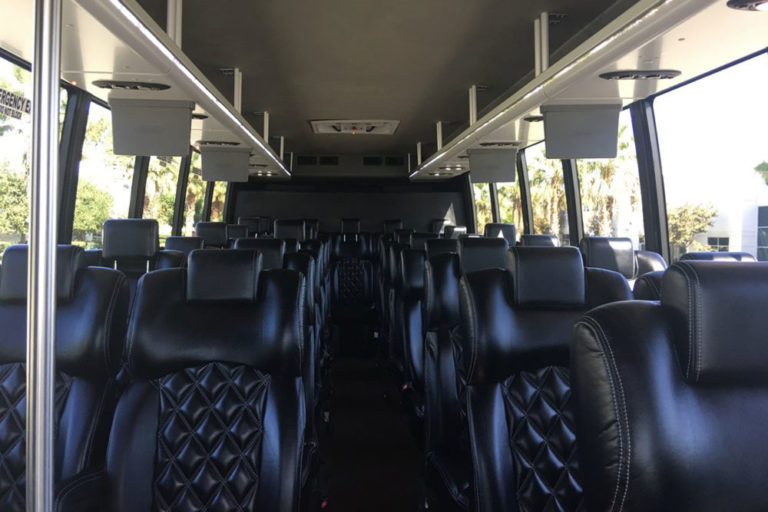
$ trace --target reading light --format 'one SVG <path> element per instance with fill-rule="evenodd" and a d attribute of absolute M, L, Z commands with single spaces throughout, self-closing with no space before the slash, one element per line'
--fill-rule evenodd
<path fill-rule="evenodd" d="M 199 80 L 147 26 L 128 8 L 119 0 L 109 0 L 111 4 L 120 14 L 127 21 L 133 26 L 156 48 L 209 100 L 228 118 L 245 133 L 246 137 L 263 150 L 274 163 L 290 177 L 291 174 L 268 146 L 254 135 L 242 121 Z"/>
<path fill-rule="evenodd" d="M 757 11 L 768 12 L 768 0 L 728 0 L 727 6 L 734 9 L 752 11 Z"/>

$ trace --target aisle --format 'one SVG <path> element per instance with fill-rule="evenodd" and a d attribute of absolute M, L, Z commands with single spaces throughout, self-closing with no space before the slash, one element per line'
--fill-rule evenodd
<path fill-rule="evenodd" d="M 330 510 L 337 512 L 416 511 L 422 487 L 421 455 L 404 416 L 397 405 L 396 398 L 386 398 L 382 373 L 373 359 L 342 358 L 334 361 L 333 376 L 336 392 L 333 401 L 332 434 L 327 441 L 327 457 L 330 473 Z M 397 389 L 390 389 L 390 394 L 397 394 Z"/>

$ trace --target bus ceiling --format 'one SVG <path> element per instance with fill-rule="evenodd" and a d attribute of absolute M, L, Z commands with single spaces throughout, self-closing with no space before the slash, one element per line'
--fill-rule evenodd
<path fill-rule="evenodd" d="M 412 179 L 446 179 L 469 171 L 471 157 L 484 149 L 521 149 L 559 133 L 572 142 L 583 126 L 594 126 L 596 131 L 581 134 L 589 144 L 572 144 L 554 157 L 602 156 L 601 149 L 615 150 L 616 110 L 768 46 L 768 17 L 730 8 L 725 0 L 589 0 L 576 7 L 565 1 L 549 5 L 549 14 L 528 2 L 422 2 L 395 10 L 375 2 L 309 4 L 295 0 L 273 3 L 230 2 L 226 10 L 216 3 L 185 3 L 181 0 L 63 0 L 62 79 L 130 113 L 113 115 L 117 122 L 131 118 L 123 132 L 176 134 L 176 142 L 187 138 L 212 161 L 229 152 L 233 168 L 249 149 L 249 173 L 233 173 L 228 181 L 309 174 L 322 175 L 408 176 Z M 0 47 L 30 62 L 33 1 L 10 0 L 0 25 Z M 150 142 L 170 142 L 145 151 L 173 153 L 171 141 L 124 139 L 123 151 L 138 151 Z M 610 116 L 597 116 L 604 110 L 614 110 Z M 710 43 L 717 26 L 717 45 Z M 506 159 L 512 152 L 496 152 Z M 299 9 L 301 18 L 289 15 Z"/>

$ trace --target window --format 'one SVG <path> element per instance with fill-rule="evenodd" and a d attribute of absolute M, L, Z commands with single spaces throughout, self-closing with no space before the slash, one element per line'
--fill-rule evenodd
<path fill-rule="evenodd" d="M 545 152 L 545 143 L 543 142 L 525 149 L 525 153 L 533 214 L 533 233 L 538 234 L 556 234 L 563 245 L 567 245 L 569 241 L 569 233 L 567 205 L 562 165 L 561 160 L 547 159 Z"/>
<path fill-rule="evenodd" d="M 520 233 L 523 228 L 523 220 L 522 205 L 519 184 L 515 182 L 496 183 L 497 188 L 499 213 L 499 222 L 514 224 Z"/>
<path fill-rule="evenodd" d="M 227 187 L 227 182 L 218 181 L 216 182 L 212 182 L 213 187 L 213 194 L 211 202 L 211 206 L 210 221 L 216 221 L 221 222 L 225 221 L 225 214 L 224 210 L 225 206 Z"/>
<path fill-rule="evenodd" d="M 131 156 L 115 155 L 113 151 L 111 113 L 108 109 L 96 103 L 90 104 L 82 155 L 79 167 L 73 227 L 72 243 L 87 248 L 102 248 L 101 234 L 104 221 L 110 218 L 123 218 L 128 216 L 135 157 Z"/>
<path fill-rule="evenodd" d="M 638 166 L 630 112 L 624 109 L 620 115 L 617 158 L 608 159 L 577 159 L 577 165 L 583 216 L 583 227 L 585 236 L 631 237 L 636 250 L 644 247 L 644 228 Z"/>
<path fill-rule="evenodd" d="M 32 98 L 32 78 L 30 72 L 0 58 L 0 88 L 4 91 L 3 98 L 0 102 L 0 255 L 10 245 L 27 241 L 28 234 L 31 127 L 31 104 L 24 101 Z"/>
<path fill-rule="evenodd" d="M 152 156 L 149 161 L 142 217 L 149 219 L 157 219 L 159 226 L 160 245 L 164 245 L 165 239 L 172 234 L 172 229 L 177 186 L 181 161 L 181 157 L 158 157 Z"/>
<path fill-rule="evenodd" d="M 483 233 L 486 224 L 493 222 L 490 198 L 490 187 L 488 183 L 473 183 L 473 191 L 475 208 L 477 231 L 479 233 Z"/>
<path fill-rule="evenodd" d="M 670 243 L 673 261 L 685 252 L 709 249 L 708 238 L 728 239 L 730 250 L 747 252 L 757 256 L 759 246 L 758 215 L 759 207 L 768 205 L 768 150 L 765 121 L 768 117 L 768 98 L 761 88 L 745 88 L 745 84 L 768 84 L 768 54 L 765 53 L 654 98 L 654 107 L 663 169 Z"/>
<path fill-rule="evenodd" d="M 768 206 L 762 206 L 758 208 L 758 231 L 757 254 L 757 259 L 760 261 L 768 261 Z"/>
<path fill-rule="evenodd" d="M 183 236 L 194 236 L 194 230 L 196 223 L 202 219 L 206 186 L 202 178 L 200 154 L 193 151 L 191 157 L 191 163 L 185 198 Z"/>
<path fill-rule="evenodd" d="M 708 251 L 724 252 L 728 252 L 730 243 L 728 237 L 708 237 L 707 239 Z"/>

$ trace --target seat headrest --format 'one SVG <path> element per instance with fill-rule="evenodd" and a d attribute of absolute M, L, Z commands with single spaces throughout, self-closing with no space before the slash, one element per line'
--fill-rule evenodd
<path fill-rule="evenodd" d="M 410 246 L 411 242 L 412 242 L 413 230 L 409 229 L 397 229 L 395 232 L 395 239 L 398 243 Z"/>
<path fill-rule="evenodd" d="M 180 251 L 188 255 L 192 250 L 204 248 L 204 241 L 202 237 L 169 236 L 165 242 L 165 249 L 168 250 Z"/>
<path fill-rule="evenodd" d="M 556 247 L 560 246 L 560 241 L 556 235 L 546 234 L 523 234 L 520 238 L 520 246 L 535 246 Z"/>
<path fill-rule="evenodd" d="M 258 281 L 262 266 L 262 254 L 255 250 L 237 249 L 223 251 L 207 250 L 194 250 L 189 256 L 187 278 L 186 297 L 188 301 L 244 301 L 251 302 L 255 300 Z"/>
<path fill-rule="evenodd" d="M 448 220 L 444 218 L 442 219 L 432 219 L 430 222 L 430 232 L 433 234 L 438 235 L 442 233 L 444 227 L 448 221 Z"/>
<path fill-rule="evenodd" d="M 462 273 L 459 255 L 455 253 L 445 253 L 431 257 L 425 262 L 424 279 L 424 301 L 422 313 L 425 328 L 431 330 L 455 327 L 459 321 L 459 284 Z"/>
<path fill-rule="evenodd" d="M 298 241 L 302 241 L 306 239 L 306 222 L 302 219 L 295 219 L 291 220 L 285 219 L 276 219 L 274 222 L 274 237 L 282 239 L 294 239 Z"/>
<path fill-rule="evenodd" d="M 292 238 L 284 238 L 283 240 L 285 243 L 285 251 L 287 255 L 293 253 L 298 252 L 299 248 L 299 240 Z"/>
<path fill-rule="evenodd" d="M 411 247 L 418 250 L 426 251 L 427 245 L 427 240 L 437 239 L 437 235 L 432 233 L 423 233 L 417 232 L 412 235 L 411 240 Z"/>
<path fill-rule="evenodd" d="M 506 268 L 508 263 L 508 258 L 507 254 L 508 244 L 506 240 L 502 238 L 461 238 L 459 242 L 461 260 L 462 268 L 465 273 L 488 268 Z"/>
<path fill-rule="evenodd" d="M 666 270 L 667 266 L 666 260 L 659 254 L 652 251 L 638 250 L 634 252 L 637 265 L 636 275 L 641 276 L 646 273 Z"/>
<path fill-rule="evenodd" d="M 341 218 L 341 233 L 356 233 L 360 231 L 360 218 Z"/>
<path fill-rule="evenodd" d="M 580 245 L 583 256 L 585 266 L 590 267 L 602 268 L 619 272 L 623 274 L 627 279 L 632 279 L 636 274 L 634 248 L 631 239 L 622 237 L 586 237 L 581 240 Z"/>
<path fill-rule="evenodd" d="M 708 384 L 766 384 L 768 380 L 768 345 L 765 340 L 768 329 L 768 295 L 765 290 L 768 285 L 768 263 L 758 262 L 687 261 L 674 264 L 667 271 L 662 281 L 661 303 L 671 324 L 681 369 L 688 382 Z"/>
<path fill-rule="evenodd" d="M 229 224 L 227 227 L 227 235 L 228 239 L 233 239 L 244 238 L 248 237 L 249 231 L 248 226 L 240 224 Z"/>
<path fill-rule="evenodd" d="M 261 224 L 261 217 L 238 217 L 237 223 L 240 225 L 244 225 L 248 227 L 249 236 L 256 234 L 260 232 Z"/>
<path fill-rule="evenodd" d="M 504 269 L 487 269 L 464 275 L 461 281 L 460 296 L 461 335 L 458 340 L 464 345 L 457 362 L 463 369 L 467 384 L 502 381 L 517 372 L 534 370 L 548 366 L 568 366 L 569 350 L 573 327 L 587 308 L 553 309 L 549 307 L 520 307 L 514 300 L 514 277 L 511 271 Z"/>
<path fill-rule="evenodd" d="M 139 258 L 150 259 L 159 251 L 159 229 L 157 221 L 152 219 L 108 219 L 103 226 L 103 240 L 102 257 L 108 260 L 113 260 L 121 258 Z"/>
<path fill-rule="evenodd" d="M 394 234 L 397 229 L 402 229 L 403 225 L 403 221 L 399 219 L 389 219 L 384 221 L 384 233 L 390 233 Z"/>
<path fill-rule="evenodd" d="M 250 249 L 259 251 L 262 255 L 262 269 L 265 270 L 276 268 L 282 268 L 284 259 L 286 243 L 282 240 L 265 238 L 247 238 L 235 240 L 234 249 Z"/>
<path fill-rule="evenodd" d="M 586 300 L 584 267 L 579 250 L 573 247 L 513 247 L 509 252 L 509 262 L 514 282 L 514 301 L 517 306 L 543 306 L 560 307 L 583 306 Z"/>
<path fill-rule="evenodd" d="M 319 225 L 320 227 L 319 219 L 312 218 L 304 219 L 305 225 L 305 237 L 308 239 L 313 239 L 317 237 L 319 233 Z"/>
<path fill-rule="evenodd" d="M 661 285 L 665 271 L 657 271 L 647 272 L 637 278 L 634 284 L 633 293 L 635 299 L 640 300 L 658 301 L 661 297 Z"/>
<path fill-rule="evenodd" d="M 276 375 L 295 378 L 301 376 L 304 333 L 304 277 L 298 272 L 280 269 L 263 271 L 259 277 L 257 290 L 252 300 L 231 302 L 213 301 L 188 301 L 184 290 L 188 272 L 195 272 L 195 263 L 190 263 L 190 269 L 172 269 L 148 273 L 139 283 L 129 330 L 127 358 L 129 372 L 137 378 L 157 378 L 184 369 L 216 361 L 252 367 Z M 193 252 L 191 258 L 204 253 L 203 259 L 238 259 L 225 267 L 251 283 L 256 252 L 250 251 L 200 251 Z"/>
<path fill-rule="evenodd" d="M 516 240 L 516 227 L 514 224 L 502 223 L 486 223 L 484 230 L 484 236 L 492 238 L 503 238 L 507 241 L 509 245 L 513 245 Z"/>
<path fill-rule="evenodd" d="M 28 245 L 14 245 L 7 248 L 3 254 L 2 266 L 0 270 L 0 301 L 27 301 Z M 68 301 L 73 297 L 78 273 L 81 269 L 86 268 L 85 254 L 82 248 L 70 245 L 58 245 L 56 259 L 56 292 L 58 301 Z"/>
<path fill-rule="evenodd" d="M 467 230 L 466 226 L 462 226 L 446 225 L 444 228 L 444 237 L 451 239 L 458 239 L 463 235 L 467 235 Z"/>
<path fill-rule="evenodd" d="M 313 252 L 317 255 L 319 255 L 322 249 L 322 241 L 315 239 L 310 240 L 305 240 L 300 243 L 300 250 L 304 250 Z"/>
<path fill-rule="evenodd" d="M 440 254 L 453 253 L 459 254 L 459 243 L 458 239 L 448 239 L 444 238 L 442 239 L 430 239 L 426 241 L 427 258 L 431 258 Z"/>
<path fill-rule="evenodd" d="M 755 257 L 752 254 L 744 252 L 707 252 L 704 251 L 700 252 L 692 252 L 683 254 L 680 258 L 680 261 L 743 261 L 752 262 L 756 261 Z"/>
<path fill-rule="evenodd" d="M 196 236 L 203 238 L 206 247 L 222 247 L 226 246 L 228 240 L 227 233 L 227 224 L 223 222 L 203 222 L 201 221 L 196 224 L 195 230 Z"/>
<path fill-rule="evenodd" d="M 406 299 L 422 299 L 424 294 L 424 278 L 426 255 L 424 251 L 416 249 L 404 249 L 400 254 L 400 292 L 402 297 Z"/>

